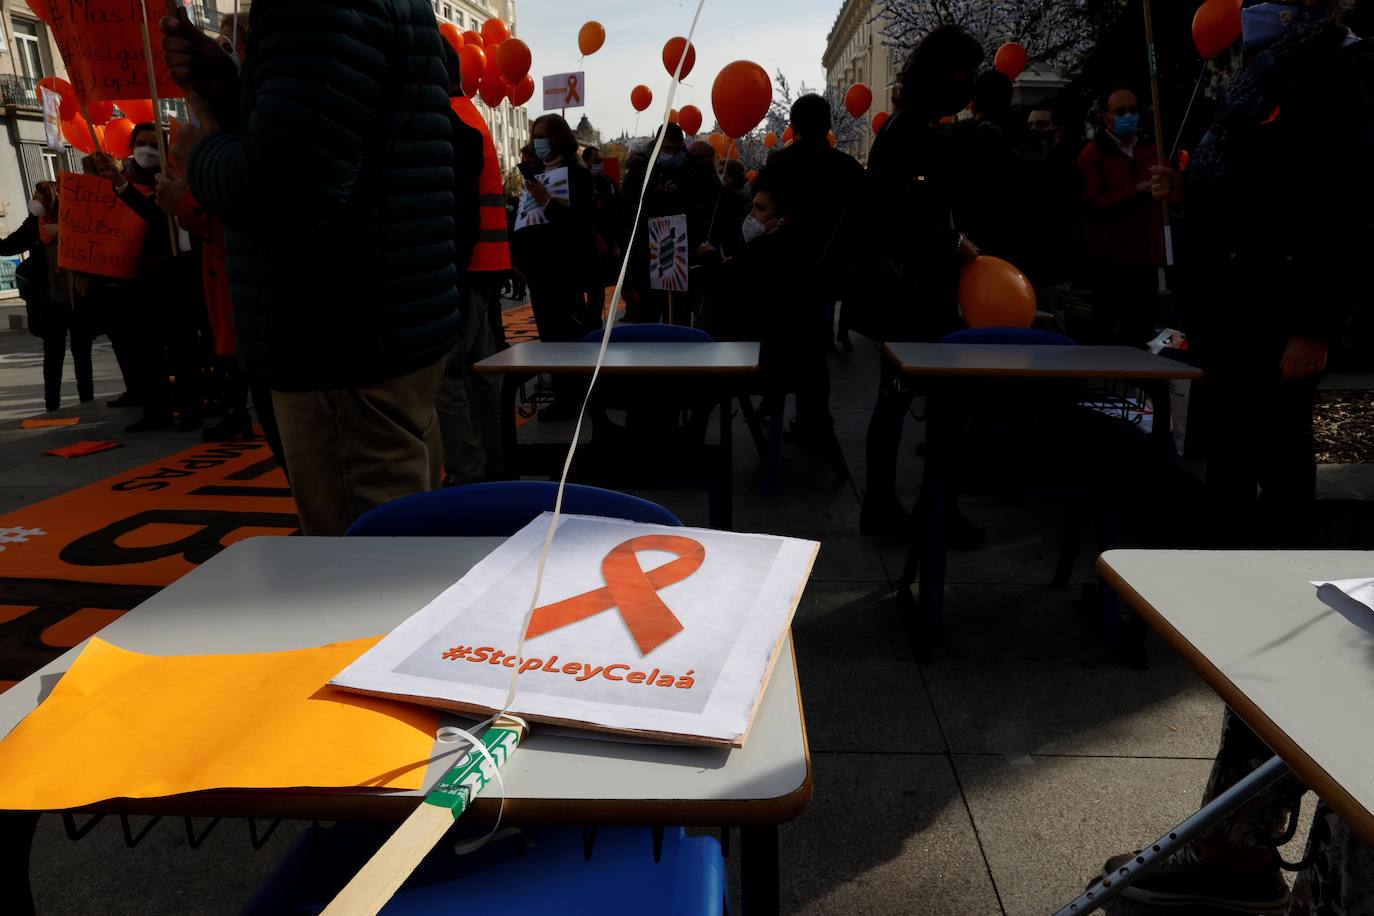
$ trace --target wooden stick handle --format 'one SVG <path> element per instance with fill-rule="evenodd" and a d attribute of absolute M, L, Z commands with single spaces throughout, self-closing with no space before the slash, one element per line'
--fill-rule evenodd
<path fill-rule="evenodd" d="M 1164 158 L 1163 143 L 1164 139 L 1156 49 L 1150 0 L 1142 0 L 1151 94 L 1156 145 L 1159 155 L 1158 164 L 1165 167 L 1169 164 Z M 1171 214 L 1167 199 L 1161 202 L 1161 208 L 1166 260 L 1166 264 L 1173 265 Z"/>
<path fill-rule="evenodd" d="M 140 22 L 141 35 L 145 56 L 150 97 L 153 109 L 153 117 L 157 142 L 163 170 L 170 176 L 170 162 L 161 125 L 161 112 L 156 80 L 156 71 L 147 20 L 146 4 L 143 9 L 144 14 Z M 172 257 L 180 255 L 178 240 L 178 229 L 174 218 L 169 213 L 167 217 L 169 233 L 169 241 Z"/>

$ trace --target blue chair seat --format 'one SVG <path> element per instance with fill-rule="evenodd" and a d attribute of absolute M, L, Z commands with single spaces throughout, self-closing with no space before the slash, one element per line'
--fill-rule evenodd
<path fill-rule="evenodd" d="M 548 481 L 503 481 L 452 487 L 403 497 L 372 509 L 354 522 L 347 532 L 349 536 L 479 537 L 512 535 L 542 513 L 553 510 L 558 484 Z M 675 515 L 657 504 L 631 495 L 589 486 L 566 484 L 562 512 L 569 514 L 599 516 L 681 528 L 682 523 Z"/>

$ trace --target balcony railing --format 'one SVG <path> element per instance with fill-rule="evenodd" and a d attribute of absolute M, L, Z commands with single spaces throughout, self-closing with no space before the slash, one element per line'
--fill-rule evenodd
<path fill-rule="evenodd" d="M 37 109 L 41 107 L 36 94 L 37 78 L 7 74 L 0 74 L 0 104 L 9 107 Z"/>

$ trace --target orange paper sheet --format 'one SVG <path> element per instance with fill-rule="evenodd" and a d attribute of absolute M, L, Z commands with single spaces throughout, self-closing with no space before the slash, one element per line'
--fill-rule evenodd
<path fill-rule="evenodd" d="M 120 447 L 121 443 L 114 440 L 85 440 L 72 444 L 47 450 L 45 454 L 69 459 L 81 457 Z"/>
<path fill-rule="evenodd" d="M 28 418 L 21 421 L 21 428 L 26 429 L 55 428 L 66 427 L 77 425 L 80 421 L 80 417 L 65 417 L 61 418 Z"/>
<path fill-rule="evenodd" d="M 358 696 L 325 686 L 331 677 L 380 640 L 380 636 L 317 648 L 277 653 L 161 657 L 132 653 L 94 637 L 48 698 L 0 743 L 0 810 L 49 810 L 81 806 L 116 797 L 147 798 L 218 788 L 361 787 L 419 789 L 438 723 L 435 712 L 419 706 Z"/>

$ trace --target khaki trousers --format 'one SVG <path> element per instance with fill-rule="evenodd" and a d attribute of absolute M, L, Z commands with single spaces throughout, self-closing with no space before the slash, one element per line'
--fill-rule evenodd
<path fill-rule="evenodd" d="M 272 391 L 292 491 L 304 535 L 342 536 L 351 523 L 370 509 L 394 499 L 439 487 L 442 478 L 443 454 L 435 402 L 445 364 L 444 360 L 389 381 L 355 387 L 298 392 Z"/>

